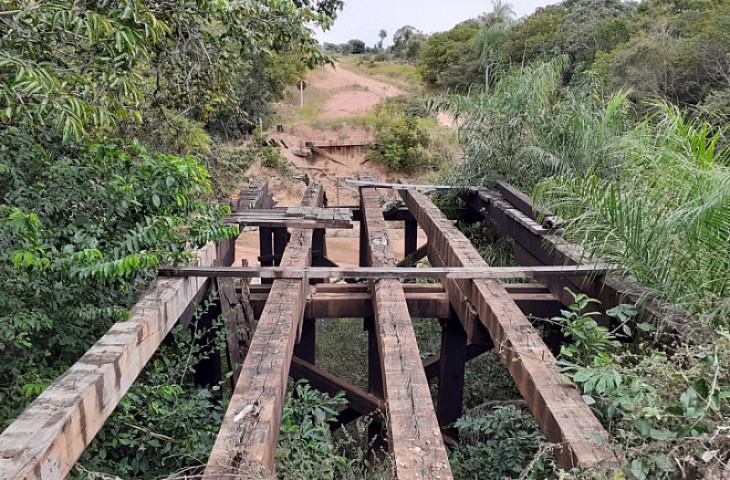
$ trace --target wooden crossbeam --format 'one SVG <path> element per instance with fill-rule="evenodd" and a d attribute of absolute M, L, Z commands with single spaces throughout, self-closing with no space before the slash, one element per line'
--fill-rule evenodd
<path fill-rule="evenodd" d="M 347 208 L 291 207 L 286 209 L 282 208 L 261 209 L 239 210 L 225 217 L 224 221 L 228 224 L 244 226 L 254 226 L 276 228 L 326 228 L 353 229 L 353 211 Z"/>
<path fill-rule="evenodd" d="M 374 313 L 372 307 L 371 295 L 367 284 L 318 284 L 310 288 L 303 319 L 355 318 L 372 317 Z M 444 319 L 449 317 L 451 312 L 449 298 L 441 284 L 403 284 L 407 305 L 411 318 L 433 318 Z M 549 318 L 559 314 L 560 305 L 557 298 L 543 288 L 536 289 L 533 287 L 534 292 L 529 289 L 507 289 L 510 296 L 525 314 L 545 318 Z M 253 308 L 254 315 L 259 317 L 268 298 L 268 289 L 257 286 L 252 286 L 253 293 L 248 297 Z M 428 289 L 418 288 L 423 285 L 437 287 Z M 528 286 L 531 284 L 514 284 Z M 332 288 L 322 288 L 328 285 Z"/>
<path fill-rule="evenodd" d="M 478 279 L 523 279 L 554 276 L 581 276 L 604 273 L 613 269 L 609 265 L 575 265 L 573 266 L 563 266 L 477 267 L 405 267 L 399 268 L 394 266 L 384 267 L 275 267 L 176 267 L 160 268 L 158 272 L 160 276 L 187 277 L 195 276 L 210 277 L 229 277 L 279 279 L 318 278 L 379 279 L 430 279 L 443 278 L 467 280 Z"/>
<path fill-rule="evenodd" d="M 487 329 L 500 356 L 549 441 L 562 444 L 561 451 L 557 452 L 557 458 L 564 468 L 589 467 L 605 461 L 612 462 L 617 461 L 616 453 L 608 446 L 608 434 L 583 401 L 579 393 L 572 385 L 566 384 L 553 355 L 541 339 L 538 333 L 508 294 L 504 286 L 493 280 L 477 279 L 466 285 L 462 285 L 469 301 L 477 311 L 479 320 Z M 428 236 L 429 245 L 433 245 L 447 264 L 462 266 L 487 266 L 485 262 L 471 244 L 429 199 L 419 192 L 410 190 L 400 193 L 406 204 Z"/>
<path fill-rule="evenodd" d="M 71 469 L 179 318 L 206 283 L 203 278 L 161 278 L 153 281 L 147 291 L 130 311 L 130 317 L 113 325 L 79 360 L 49 386 L 0 436 L 0 479 L 63 479 Z M 197 251 L 198 263 L 209 266 L 215 259 L 215 246 L 211 244 Z"/>
<path fill-rule="evenodd" d="M 375 327 L 388 415 L 388 441 L 395 460 L 395 475 L 399 480 L 416 479 L 451 479 L 452 475 L 422 364 L 402 285 L 395 279 L 373 281 L 372 292 L 375 315 Z M 395 266 L 397 260 L 387 235 L 386 223 L 382 214 L 377 193 L 372 189 L 361 189 L 361 198 L 367 241 L 367 257 L 370 265 L 380 267 Z"/>
<path fill-rule="evenodd" d="M 303 319 L 361 318 L 374 316 L 370 294 L 365 288 L 360 292 L 348 292 L 338 293 L 318 292 L 313 289 L 309 293 Z M 449 314 L 449 300 L 444 292 L 406 292 L 406 300 L 409 312 L 412 318 L 446 318 Z M 251 293 L 250 300 L 255 314 L 262 311 L 268 297 L 268 293 Z"/>
<path fill-rule="evenodd" d="M 287 382 L 297 331 L 303 317 L 308 283 L 306 278 L 277 280 L 272 284 L 269 297 L 258 324 L 218 436 L 210 456 L 203 478 L 210 480 L 238 478 L 265 473 L 273 474 L 275 455 Z M 283 269 L 310 265 L 313 230 L 293 229 L 281 262 Z M 324 197 L 321 183 L 313 183 L 306 192 L 301 206 L 320 206 Z"/>
<path fill-rule="evenodd" d="M 342 391 L 348 402 L 348 406 L 352 408 L 362 415 L 367 415 L 375 411 L 385 412 L 386 408 L 385 403 L 380 399 L 342 380 L 320 368 L 295 356 L 292 359 L 290 374 L 293 378 L 298 379 L 302 378 L 308 380 L 310 385 L 320 391 L 333 396 Z"/>
<path fill-rule="evenodd" d="M 413 184 L 391 183 L 383 182 L 363 181 L 351 179 L 346 179 L 346 185 L 362 188 L 380 188 L 394 190 L 451 190 L 456 189 L 463 190 L 468 187 L 457 187 L 446 185 L 419 185 Z"/>

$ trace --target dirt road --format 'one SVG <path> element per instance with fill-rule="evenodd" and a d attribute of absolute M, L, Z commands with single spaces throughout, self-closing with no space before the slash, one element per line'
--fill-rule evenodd
<path fill-rule="evenodd" d="M 366 129 L 343 124 L 331 129 L 315 128 L 304 126 L 285 128 L 285 133 L 270 133 L 269 137 L 283 141 L 289 147 L 281 149 L 282 156 L 291 162 L 297 173 L 307 173 L 311 179 L 322 181 L 331 206 L 342 205 L 354 205 L 358 203 L 357 190 L 343 186 L 343 178 L 365 171 L 378 173 L 382 180 L 392 180 L 381 166 L 364 162 L 364 155 L 340 159 L 343 165 L 318 155 L 317 161 L 313 163 L 294 154 L 295 149 L 305 149 L 306 141 L 343 143 L 372 141 L 372 133 Z M 338 65 L 314 71 L 307 78 L 307 92 L 310 97 L 325 95 L 326 100 L 318 117 L 329 119 L 348 118 L 367 115 L 375 106 L 387 98 L 406 93 L 394 86 L 345 69 Z M 256 177 L 269 179 L 270 187 L 278 206 L 296 206 L 305 188 L 304 183 L 281 178 L 276 170 L 255 166 L 248 173 Z M 357 266 L 359 229 L 328 232 L 327 239 L 329 258 L 343 266 Z M 242 233 L 237 242 L 237 265 L 243 257 L 252 265 L 258 264 L 258 230 L 250 229 Z M 388 233 L 400 258 L 403 254 L 402 230 L 395 229 Z M 420 231 L 421 243 L 425 241 L 425 235 Z"/>

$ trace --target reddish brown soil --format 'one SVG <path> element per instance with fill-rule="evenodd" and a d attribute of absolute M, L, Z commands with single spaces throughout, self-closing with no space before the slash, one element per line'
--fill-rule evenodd
<path fill-rule="evenodd" d="M 364 155 L 349 157 L 338 157 L 345 165 L 341 165 L 320 155 L 314 163 L 293 154 L 294 149 L 304 149 L 306 141 L 346 143 L 365 143 L 371 140 L 371 134 L 364 128 L 343 125 L 332 129 L 324 129 L 301 126 L 286 128 L 284 133 L 269 132 L 269 137 L 283 142 L 289 147 L 281 149 L 282 156 L 293 164 L 297 173 L 305 173 L 313 180 L 322 180 L 330 206 L 356 205 L 358 201 L 357 190 L 344 185 L 344 179 L 365 171 L 377 173 L 381 181 L 395 181 L 398 176 L 389 176 L 382 167 L 364 161 Z M 380 102 L 389 97 L 404 94 L 396 87 L 341 68 L 328 67 L 307 78 L 308 87 L 334 92 L 326 101 L 320 117 L 332 119 L 366 115 Z M 303 182 L 282 178 L 278 171 L 256 165 L 248 172 L 252 177 L 269 179 L 269 189 L 273 194 L 278 206 L 294 206 L 298 204 L 305 187 Z M 356 266 L 358 261 L 359 229 L 341 230 L 327 232 L 328 257 L 342 266 Z M 242 233 L 237 242 L 237 265 L 243 257 L 252 265 L 258 265 L 258 230 L 248 229 Z M 394 229 L 388 233 L 400 258 L 403 254 L 402 229 Z M 419 231 L 420 244 L 425 241 L 424 233 Z"/>

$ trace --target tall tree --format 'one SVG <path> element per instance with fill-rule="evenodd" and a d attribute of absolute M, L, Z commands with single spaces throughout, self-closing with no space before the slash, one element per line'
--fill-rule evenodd
<path fill-rule="evenodd" d="M 492 11 L 483 16 L 483 21 L 488 27 L 500 25 L 508 26 L 513 22 L 516 14 L 511 3 L 503 3 L 502 0 L 492 0 Z"/>
<path fill-rule="evenodd" d="M 378 46 L 379 50 L 382 50 L 383 48 L 383 43 L 385 39 L 387 36 L 387 32 L 385 29 L 381 29 L 378 34 L 378 36 L 380 39 Z"/>

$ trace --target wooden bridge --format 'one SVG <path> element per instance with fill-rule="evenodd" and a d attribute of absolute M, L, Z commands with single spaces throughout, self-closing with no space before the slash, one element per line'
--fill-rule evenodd
<path fill-rule="evenodd" d="M 350 404 L 340 412 L 340 423 L 377 412 L 387 420 L 387 439 L 398 479 L 452 479 L 442 429 L 462 415 L 465 362 L 494 347 L 549 441 L 560 445 L 555 456 L 564 468 L 592 466 L 602 462 L 620 461 L 610 446 L 608 435 L 574 387 L 561 375 L 552 351 L 534 328 L 532 317 L 550 317 L 573 299 L 566 297 L 565 287 L 601 298 L 603 309 L 617 305 L 626 296 L 627 286 L 596 265 L 582 265 L 580 250 L 559 237 L 559 218 L 534 211 L 530 199 L 504 183 L 495 192 L 472 188 L 463 196 L 473 221 L 491 220 L 514 240 L 515 258 L 522 267 L 490 268 L 469 241 L 418 188 L 397 190 L 406 206 L 383 213 L 375 184 L 360 184 L 360 205 L 328 209 L 321 184 L 310 184 L 298 208 L 275 209 L 265 183 L 254 183 L 233 201 L 230 223 L 259 226 L 261 267 L 232 267 L 235 239 L 197 250 L 197 264 L 183 269 L 165 269 L 133 308 L 129 319 L 115 324 L 81 359 L 41 394 L 0 436 L 0 479 L 57 479 L 67 474 L 175 324 L 188 324 L 196 307 L 214 288 L 220 291 L 219 311 L 232 331 L 228 338 L 228 355 L 235 382 L 233 395 L 203 477 L 209 479 L 247 478 L 250 473 L 272 472 L 288 377 L 305 378 L 317 389 L 333 394 L 342 390 Z M 368 389 L 362 390 L 317 367 L 315 318 L 363 318 L 369 341 Z M 355 221 L 360 223 L 360 268 L 340 268 L 327 258 L 326 229 L 352 227 Z M 421 360 L 411 318 L 439 318 L 442 328 L 440 356 Z M 389 222 L 399 222 L 405 230 L 405 260 L 399 263 L 386 229 Z M 214 384 L 221 379 L 221 359 L 213 358 L 199 368 L 199 384 Z M 260 276 L 263 284 L 234 287 L 230 277 L 246 278 Z M 332 275 L 368 279 L 366 283 L 325 283 Z M 437 277 L 441 283 L 401 283 L 409 275 Z M 434 406 L 427 381 L 438 378 L 438 398 Z M 535 278 L 537 283 L 501 283 L 499 278 Z M 405 268 L 425 256 L 433 268 Z M 418 226 L 427 233 L 427 244 L 418 246 Z M 245 338 L 240 329 L 250 331 L 257 320 L 253 338 Z M 643 314 L 653 314 L 651 303 Z"/>

